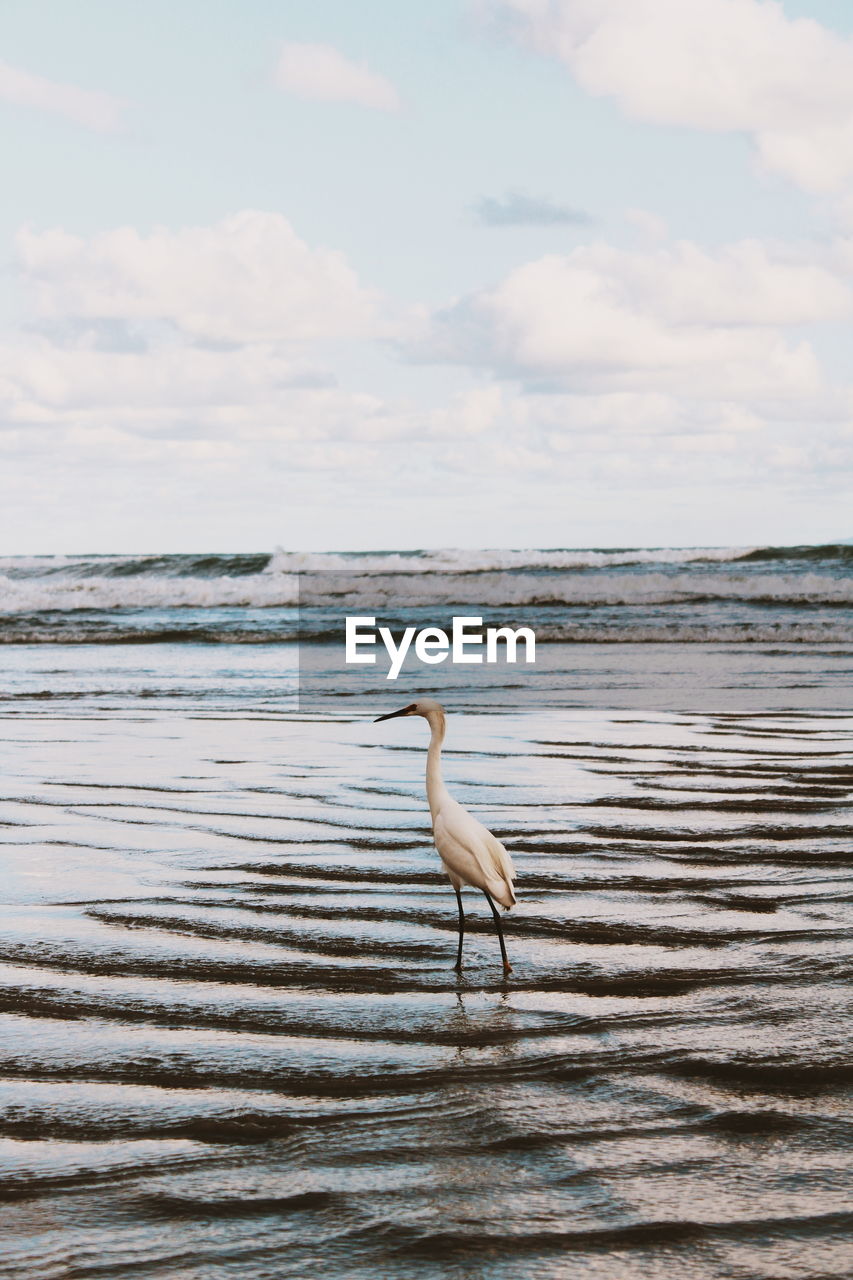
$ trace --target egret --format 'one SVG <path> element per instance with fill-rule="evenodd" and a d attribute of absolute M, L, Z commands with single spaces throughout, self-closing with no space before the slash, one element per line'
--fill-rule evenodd
<path fill-rule="evenodd" d="M 399 710 L 376 718 L 376 722 L 404 716 L 421 716 L 427 720 L 431 730 L 426 769 L 426 792 L 431 815 L 435 845 L 456 894 L 459 919 L 459 931 L 456 969 L 461 970 L 465 919 L 460 891 L 463 884 L 483 890 L 495 920 L 505 975 L 511 972 L 506 950 L 500 917 L 494 900 L 509 910 L 516 902 L 513 886 L 515 871 L 504 845 L 482 824 L 449 795 L 441 776 L 441 747 L 445 736 L 446 720 L 444 709 L 437 701 L 428 698 L 419 700 Z"/>

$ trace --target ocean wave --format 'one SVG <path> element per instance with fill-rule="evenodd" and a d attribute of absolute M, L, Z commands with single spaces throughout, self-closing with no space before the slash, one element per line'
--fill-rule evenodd
<path fill-rule="evenodd" d="M 303 606 L 329 606 L 350 611 L 368 606 L 395 610 L 433 606 L 457 606 L 469 611 L 474 607 L 577 606 L 650 606 L 709 603 L 718 601 L 810 606 L 853 604 L 853 579 L 810 573 L 705 572 L 663 573 L 650 571 L 642 573 L 612 573 L 594 576 L 567 572 L 549 577 L 519 572 L 500 572 L 479 576 L 475 590 L 465 575 L 450 573 L 413 579 L 411 575 L 391 572 L 384 575 L 353 573 L 302 574 L 300 578 L 300 598 Z"/>
<path fill-rule="evenodd" d="M 461 575 L 524 571 L 582 571 L 624 566 L 659 566 L 664 569 L 681 565 L 780 563 L 827 563 L 842 567 L 853 561 L 853 545 L 829 544 L 820 546 L 758 547 L 496 549 L 475 550 L 451 548 L 433 550 L 358 552 L 303 552 L 280 549 L 266 553 L 17 556 L 0 558 L 0 573 L 11 579 L 108 579 L 119 578 L 218 579 L 328 572 L 446 574 Z"/>
<path fill-rule="evenodd" d="M 31 556 L 0 557 L 0 573 L 12 579 L 55 578 L 59 576 L 71 579 L 88 578 L 156 577 L 181 578 L 237 577 L 264 572 L 272 559 L 269 553 L 250 554 L 169 554 L 155 555 Z"/>
<path fill-rule="evenodd" d="M 769 547 L 757 548 L 745 553 L 738 558 L 745 562 L 800 561 L 837 561 L 843 564 L 853 564 L 853 543 L 806 545 L 783 548 L 777 547 Z"/>
<path fill-rule="evenodd" d="M 475 589 L 465 573 L 417 575 L 392 570 L 382 574 L 328 570 L 321 572 L 260 573 L 243 576 L 193 577 L 143 575 L 18 578 L 0 574 L 0 615 L 93 611 L 171 609 L 265 609 L 303 606 L 335 608 L 339 613 L 445 607 L 464 609 L 539 606 L 639 606 L 696 605 L 720 601 L 770 605 L 835 606 L 853 604 L 853 578 L 813 573 L 771 573 L 730 571 L 613 573 L 592 576 L 568 571 L 549 577 L 531 573 L 503 571 L 480 574 Z"/>
<path fill-rule="evenodd" d="M 406 552 L 342 553 L 300 553 L 278 550 L 270 559 L 267 572 L 310 572 L 346 570 L 367 573 L 405 572 L 409 573 L 474 574 L 527 570 L 578 570 L 628 566 L 767 562 L 802 561 L 850 563 L 853 559 L 853 545 L 828 544 L 820 546 L 776 547 L 729 547 L 580 549 L 546 549 L 484 550 L 452 549 Z"/>
<path fill-rule="evenodd" d="M 671 565 L 694 562 L 722 562 L 739 560 L 753 553 L 753 548 L 625 548 L 621 549 L 486 550 L 444 549 L 429 551 L 365 553 L 299 553 L 278 551 L 271 557 L 267 572 L 305 572 L 349 571 L 367 574 L 404 573 L 475 574 L 527 570 L 577 570 L 625 565 Z"/>
<path fill-rule="evenodd" d="M 123 609 L 137 610 L 154 609 L 266 608 L 295 606 L 298 602 L 298 581 L 295 574 L 266 575 L 262 573 L 243 577 L 189 577 L 141 576 L 37 578 L 16 578 L 0 574 L 0 614 L 59 612 L 88 610 L 105 611 Z"/>

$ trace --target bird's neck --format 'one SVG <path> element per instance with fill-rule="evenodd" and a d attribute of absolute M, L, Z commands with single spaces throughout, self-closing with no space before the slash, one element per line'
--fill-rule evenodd
<path fill-rule="evenodd" d="M 445 735 L 446 723 L 444 713 L 440 711 L 430 711 L 427 718 L 431 731 L 431 737 L 427 756 L 426 777 L 426 788 L 428 801 L 433 821 L 439 808 L 442 797 L 447 794 L 441 775 L 441 746 Z"/>

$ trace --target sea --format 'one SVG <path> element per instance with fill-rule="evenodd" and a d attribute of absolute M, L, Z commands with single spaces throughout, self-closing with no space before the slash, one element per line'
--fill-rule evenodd
<path fill-rule="evenodd" d="M 783 547 L 8 557 L 0 559 L 0 1279 L 5 1280 L 306 1280 L 576 1280 L 840 1280 L 853 1274 L 851 1003 L 853 716 L 853 545 Z M 448 707 L 444 773 L 449 790 L 501 838 L 516 864 L 518 905 L 502 921 L 513 971 L 505 978 L 487 901 L 468 889 L 464 971 L 455 973 L 456 901 L 432 845 L 424 791 L 426 722 L 374 718 L 428 693 Z M 536 666 L 343 671 L 340 656 L 341 618 L 357 611 L 397 630 L 467 616 L 536 630 Z"/>

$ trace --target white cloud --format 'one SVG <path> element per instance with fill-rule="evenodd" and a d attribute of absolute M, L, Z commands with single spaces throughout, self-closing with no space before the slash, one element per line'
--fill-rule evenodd
<path fill-rule="evenodd" d="M 500 385 L 492 384 L 477 387 L 456 395 L 446 407 L 434 411 L 427 415 L 425 423 L 426 430 L 434 436 L 451 437 L 482 435 L 499 426 L 501 417 L 505 417 L 505 393 Z"/>
<path fill-rule="evenodd" d="M 353 62 L 332 46 L 321 44 L 299 43 L 286 43 L 282 48 L 277 67 L 276 82 L 280 88 L 299 97 L 313 101 L 350 103 L 382 111 L 396 111 L 400 105 L 397 91 L 387 79 L 369 70 L 365 64 Z"/>
<path fill-rule="evenodd" d="M 83 239 L 58 229 L 38 233 L 26 227 L 17 236 L 18 263 L 34 299 L 36 317 L 43 320 L 78 317 L 165 321 L 193 340 L 232 343 L 275 341 L 300 341 L 365 334 L 376 329 L 376 302 L 338 251 L 311 248 L 299 238 L 287 220 L 276 212 L 243 211 L 212 226 L 173 230 L 161 227 L 146 235 L 128 226 Z"/>
<path fill-rule="evenodd" d="M 65 449 L 103 449 L 105 462 L 120 459 L 129 439 L 148 441 L 141 452 L 167 461 L 183 449 L 182 456 L 221 458 L 225 443 L 247 462 L 256 446 L 300 465 L 310 445 L 316 466 L 321 445 L 385 438 L 405 431 L 376 396 L 340 387 L 316 344 L 347 338 L 361 339 L 378 333 L 376 301 L 338 252 L 308 247 L 281 215 L 248 210 L 209 227 L 159 228 L 146 235 L 129 226 L 83 238 L 58 230 L 39 233 L 25 228 L 17 237 L 19 275 L 30 304 L 30 327 L 0 338 L 0 432 L 7 441 L 53 434 Z"/>
<path fill-rule="evenodd" d="M 425 335 L 411 347 L 416 357 L 489 367 L 500 376 L 546 381 L 586 393 L 651 391 L 695 398 L 733 399 L 813 395 L 821 386 L 821 373 L 809 342 L 786 337 L 782 329 L 847 318 L 851 304 L 850 291 L 827 268 L 790 253 L 772 255 L 763 244 L 747 240 L 710 253 L 689 242 L 651 252 L 628 251 L 603 243 L 582 246 L 566 256 L 550 255 L 517 268 L 494 288 L 479 292 L 436 314 Z"/>
<path fill-rule="evenodd" d="M 811 191 L 833 191 L 853 177 L 853 43 L 809 18 L 790 19 L 776 0 L 595 0 L 492 0 L 491 10 L 508 17 L 521 39 L 542 54 L 559 57 L 589 93 L 615 97 L 627 114 L 642 120 L 707 130 L 744 132 L 751 136 L 763 164 Z"/>
<path fill-rule="evenodd" d="M 118 99 L 104 93 L 55 82 L 0 61 L 0 99 L 14 105 L 38 109 L 63 116 L 75 123 L 96 132 L 107 133 L 116 131 L 120 126 L 124 104 Z"/>
<path fill-rule="evenodd" d="M 190 415 L 196 426 L 277 416 L 288 398 L 305 391 L 335 392 L 333 387 L 318 385 L 319 378 L 269 345 L 256 345 L 225 351 L 213 351 L 172 343 L 141 352 L 102 351 L 83 342 L 72 347 L 58 346 L 44 338 L 36 337 L 0 345 L 0 414 L 5 421 L 38 423 L 107 422 L 132 427 L 179 421 Z"/>
<path fill-rule="evenodd" d="M 378 484 L 423 497 L 435 483 L 483 492 L 532 480 L 577 491 L 580 485 L 627 493 L 647 485 L 747 484 L 756 473 L 787 485 L 848 467 L 853 393 L 830 390 L 799 327 L 849 316 L 844 247 L 793 249 L 746 241 L 711 252 L 689 243 L 625 250 L 600 242 L 522 265 L 496 284 L 426 319 L 414 354 L 458 366 L 441 374 L 447 393 L 427 407 L 401 394 L 393 399 L 338 383 L 325 366 L 338 357 L 351 370 L 354 356 L 326 338 L 380 338 L 375 301 L 340 255 L 307 246 L 279 214 L 248 212 L 212 226 L 150 232 L 124 227 L 87 238 L 26 230 L 17 242 L 21 280 L 33 298 L 30 328 L 0 339 L 0 446 L 35 504 L 80 503 L 67 482 L 74 476 L 97 507 L 103 486 L 128 494 L 161 491 L 163 513 L 186 491 L 204 512 L 238 500 L 234 495 L 263 492 L 268 502 L 329 504 L 331 491 L 373 493 L 364 510 L 386 501 Z M 18 504 L 25 489 L 7 494 Z"/>

